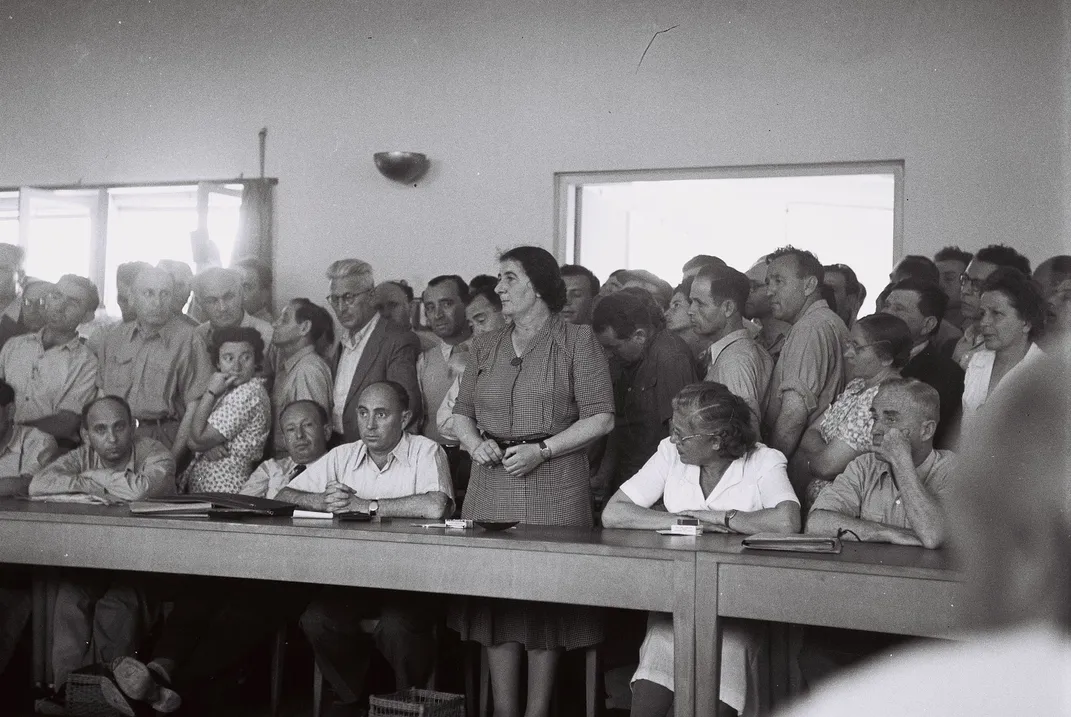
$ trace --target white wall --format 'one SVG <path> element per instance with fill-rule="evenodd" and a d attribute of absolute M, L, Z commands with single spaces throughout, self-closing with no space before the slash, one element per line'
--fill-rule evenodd
<path fill-rule="evenodd" d="M 1067 31 L 1058 0 L 919 0 L 873 3 L 856 0 L 679 0 L 602 2 L 494 0 L 308 0 L 304 3 L 257 0 L 116 0 L 106 3 L 71 0 L 0 0 L 0 184 L 223 178 L 256 173 L 256 131 L 269 126 L 267 173 L 279 177 L 277 270 L 280 295 L 324 296 L 322 270 L 331 259 L 352 254 L 373 260 L 381 278 L 403 275 L 419 281 L 446 270 L 469 274 L 490 268 L 496 249 L 532 242 L 550 246 L 554 226 L 552 176 L 554 171 L 889 159 L 906 160 L 905 250 L 928 254 L 947 242 L 973 248 L 997 240 L 1023 245 L 1034 260 L 1054 252 L 1071 226 L 1066 133 Z M 375 173 L 370 154 L 387 148 L 428 152 L 434 167 L 417 188 L 395 185 Z M 637 70 L 639 57 L 656 29 L 679 27 L 658 37 Z"/>

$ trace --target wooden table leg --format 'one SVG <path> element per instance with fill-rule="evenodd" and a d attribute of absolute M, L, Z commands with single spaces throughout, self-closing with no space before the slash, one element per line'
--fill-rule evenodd
<path fill-rule="evenodd" d="M 674 635 L 674 695 L 675 717 L 695 717 L 696 697 L 695 691 L 697 686 L 695 682 L 696 668 L 695 631 L 696 622 L 695 559 L 694 554 L 677 558 L 674 574 L 674 594 L 676 598 L 673 615 Z"/>
<path fill-rule="evenodd" d="M 705 555 L 696 562 L 695 655 L 696 717 L 714 717 L 717 713 L 718 700 L 720 693 L 720 638 L 718 614 L 718 563 L 714 558 Z"/>

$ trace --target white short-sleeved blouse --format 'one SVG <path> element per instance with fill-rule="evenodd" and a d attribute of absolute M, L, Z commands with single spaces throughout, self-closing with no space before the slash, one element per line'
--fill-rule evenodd
<path fill-rule="evenodd" d="M 662 498 L 668 512 L 675 513 L 692 510 L 739 510 L 747 512 L 774 507 L 784 501 L 799 502 L 788 478 L 786 469 L 787 461 L 781 452 L 759 443 L 749 452 L 732 463 L 709 496 L 704 497 L 700 481 L 700 466 L 683 464 L 675 446 L 668 437 L 660 443 L 656 452 L 638 472 L 621 486 L 621 490 L 637 505 L 650 508 Z"/>

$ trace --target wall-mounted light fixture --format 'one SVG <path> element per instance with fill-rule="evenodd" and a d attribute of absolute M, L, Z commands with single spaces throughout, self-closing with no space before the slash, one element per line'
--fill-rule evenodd
<path fill-rule="evenodd" d="M 374 158 L 375 164 L 379 172 L 385 177 L 401 183 L 410 183 L 420 178 L 430 166 L 430 162 L 425 154 L 419 153 L 402 151 L 376 152 Z"/>

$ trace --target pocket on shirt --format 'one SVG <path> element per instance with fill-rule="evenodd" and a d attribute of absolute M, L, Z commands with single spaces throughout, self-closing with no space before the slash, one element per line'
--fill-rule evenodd
<path fill-rule="evenodd" d="M 107 393 L 125 396 L 133 383 L 134 356 L 113 356 L 108 356 L 105 371 L 104 391 Z"/>

